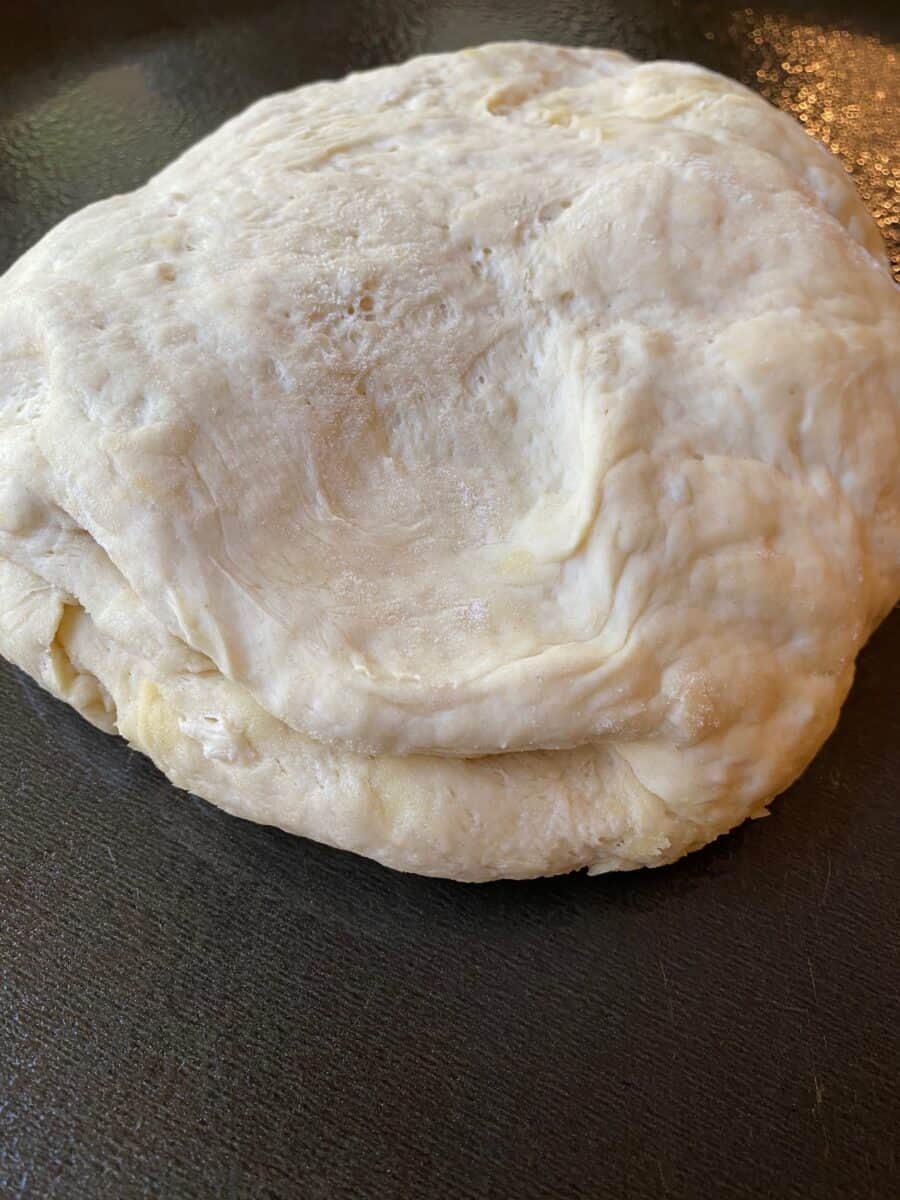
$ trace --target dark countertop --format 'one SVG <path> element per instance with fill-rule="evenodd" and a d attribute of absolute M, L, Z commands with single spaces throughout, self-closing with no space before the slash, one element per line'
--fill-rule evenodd
<path fill-rule="evenodd" d="M 399 876 L 365 861 L 238 821 L 176 790 L 120 741 L 99 734 L 10 667 L 0 668 L 0 1192 L 11 1197 L 56 1198 L 478 1198 L 887 1198 L 897 1184 L 898 952 L 900 745 L 900 620 L 895 612 L 867 648 L 837 732 L 802 780 L 761 820 L 668 869 L 619 876 L 471 886 Z M 638 55 L 692 58 L 740 78 L 797 113 L 846 159 L 900 259 L 900 11 L 894 3 L 729 6 L 687 0 L 432 2 L 255 3 L 146 0 L 68 4 L 25 0 L 0 11 L 0 269 L 64 214 L 95 198 L 131 187 L 258 94 L 427 50 L 519 36 L 620 47 Z"/>

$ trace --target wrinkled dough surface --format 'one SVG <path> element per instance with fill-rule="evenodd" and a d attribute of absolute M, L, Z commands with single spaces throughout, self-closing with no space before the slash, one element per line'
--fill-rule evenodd
<path fill-rule="evenodd" d="M 800 771 L 834 724 L 860 646 L 900 592 L 900 305 L 877 233 L 840 165 L 788 118 L 739 85 L 686 63 L 638 63 L 610 52 L 515 43 L 426 58 L 265 99 L 225 125 L 136 192 L 92 206 L 59 225 L 0 280 L 0 545 L 3 652 L 104 728 L 116 726 L 178 782 L 227 808 L 412 869 L 475 878 L 668 861 L 760 809 Z"/>
<path fill-rule="evenodd" d="M 639 782 L 627 761 L 610 746 L 508 754 L 472 759 L 430 756 L 370 757 L 334 750 L 299 734 L 261 709 L 245 690 L 224 677 L 211 663 L 186 656 L 179 667 L 171 658 L 141 659 L 102 631 L 73 599 L 16 564 L 0 559 L 0 654 L 20 665 L 52 693 L 71 704 L 102 729 L 113 728 L 150 756 L 175 784 L 201 795 L 233 814 L 362 854 L 398 869 L 471 881 L 561 873 L 586 866 L 594 873 L 669 863 L 734 826 L 736 809 L 733 797 L 674 810 Z M 737 819 L 765 809 L 743 807 Z M 795 775 L 806 764 L 793 761 Z"/>

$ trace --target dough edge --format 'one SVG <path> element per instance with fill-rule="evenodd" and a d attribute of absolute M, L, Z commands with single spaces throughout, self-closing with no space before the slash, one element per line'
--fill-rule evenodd
<path fill-rule="evenodd" d="M 161 671 L 102 634 L 87 613 L 65 593 L 18 564 L 0 558 L 0 654 L 105 732 L 119 732 L 134 748 L 146 754 L 172 782 L 234 815 L 368 857 L 400 871 L 472 882 L 556 875 L 587 867 L 589 874 L 665 865 L 724 834 L 750 816 L 765 816 L 770 798 L 747 809 L 746 800 L 678 812 L 641 784 L 624 758 L 605 746 L 458 760 L 426 756 L 372 758 L 334 751 L 297 733 L 264 711 L 245 691 L 215 670 L 191 671 L 186 647 L 184 671 Z M 794 777 L 807 764 L 794 762 Z"/>

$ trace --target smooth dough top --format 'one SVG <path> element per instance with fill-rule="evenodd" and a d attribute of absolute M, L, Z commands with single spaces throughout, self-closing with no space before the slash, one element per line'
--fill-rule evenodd
<path fill-rule="evenodd" d="M 204 657 L 286 728 L 347 754 L 465 756 L 610 745 L 659 796 L 710 794 L 738 765 L 770 786 L 787 743 L 792 770 L 815 749 L 845 694 L 857 650 L 900 592 L 900 304 L 879 235 L 840 165 L 788 118 L 739 85 L 687 63 L 637 63 L 618 53 L 521 43 L 430 57 L 268 98 L 225 125 L 136 192 L 91 206 L 56 228 L 0 281 L 0 554 L 33 570 L 52 530 L 77 529 L 99 546 L 158 627 Z"/>

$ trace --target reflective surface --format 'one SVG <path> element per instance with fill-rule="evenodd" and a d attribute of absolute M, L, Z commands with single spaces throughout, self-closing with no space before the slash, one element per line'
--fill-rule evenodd
<path fill-rule="evenodd" d="M 900 622 L 894 614 L 867 649 L 838 730 L 801 782 L 761 820 L 672 868 L 626 876 L 469 887 L 392 875 L 372 864 L 236 821 L 171 788 L 147 762 L 89 727 L 6 666 L 0 677 L 0 1191 L 21 1197 L 365 1197 L 798 1197 L 889 1196 L 896 1178 L 894 1100 L 898 1053 L 897 965 Z M 638 55 L 691 58 L 740 78 L 795 114 L 844 158 L 885 231 L 899 268 L 900 15 L 895 3 L 737 8 L 713 3 L 503 0 L 488 4 L 395 3 L 81 2 L 22 2 L 0 7 L 0 265 L 5 265 L 64 214 L 95 198 L 133 186 L 249 100 L 268 91 L 423 51 L 515 36 L 616 46 Z"/>

